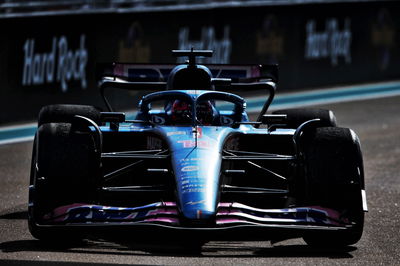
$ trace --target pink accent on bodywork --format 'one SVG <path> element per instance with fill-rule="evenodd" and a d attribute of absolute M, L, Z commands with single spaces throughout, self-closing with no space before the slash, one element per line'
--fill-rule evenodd
<path fill-rule="evenodd" d="M 219 203 L 216 222 L 217 225 L 226 225 L 238 223 L 247 224 L 258 224 L 274 222 L 286 222 L 284 217 L 278 217 L 274 215 L 286 214 L 295 214 L 297 210 L 305 214 L 304 221 L 313 223 L 316 216 L 312 214 L 313 211 L 322 212 L 326 218 L 324 223 L 331 225 L 341 225 L 350 223 L 347 219 L 343 219 L 338 211 L 320 206 L 311 206 L 289 209 L 258 209 L 236 203 Z M 121 207 L 122 208 L 77 203 L 55 208 L 54 210 L 43 217 L 46 220 L 52 220 L 52 222 L 60 222 L 67 221 L 72 210 L 76 209 L 89 210 L 89 219 L 94 212 L 110 209 L 118 209 L 132 213 L 123 218 L 123 220 L 134 220 L 139 213 L 143 211 L 141 223 L 152 222 L 156 222 L 165 223 L 173 225 L 179 225 L 179 214 L 176 202 L 157 202 L 147 210 L 146 206 L 127 208 Z M 291 218 L 287 217 L 289 224 L 291 219 L 296 219 L 296 214 Z M 197 213 L 198 219 L 202 215 L 200 211 Z M 303 222 L 300 217 L 299 222 Z"/>
<path fill-rule="evenodd" d="M 218 208 L 222 208 L 220 207 L 224 208 L 228 208 L 232 207 L 232 204 L 234 203 L 219 203 L 218 206 Z"/>
<path fill-rule="evenodd" d="M 90 207 L 93 205 L 89 205 L 81 203 L 74 203 L 74 204 L 63 206 L 55 208 L 52 212 L 49 213 L 44 215 L 43 217 L 45 220 L 49 220 L 54 219 L 55 222 L 60 222 L 66 220 L 66 217 L 68 213 L 71 209 L 83 207 Z"/>
<path fill-rule="evenodd" d="M 70 211 L 76 208 L 87 208 L 92 209 L 92 207 L 97 205 L 86 204 L 80 203 L 75 203 L 70 205 L 62 206 L 58 207 L 49 213 L 44 215 L 43 219 L 47 220 L 51 220 L 54 222 L 62 222 L 67 220 Z M 175 202 L 160 202 L 158 207 L 154 210 L 149 210 L 146 216 L 157 215 L 177 215 L 178 213 L 176 209 L 169 209 L 177 206 Z M 128 215 L 126 218 L 127 220 L 135 218 L 140 210 L 135 210 L 137 211 L 132 210 L 132 214 Z M 103 210 L 104 209 L 115 208 L 119 207 L 101 206 Z M 121 207 L 120 210 L 129 209 L 127 208 Z"/>
<path fill-rule="evenodd" d="M 114 67 L 114 72 L 113 74 L 117 76 L 126 76 L 126 75 L 128 71 L 125 70 L 125 65 L 121 64 L 116 64 Z"/>
<path fill-rule="evenodd" d="M 152 210 L 148 212 L 146 216 L 157 215 L 176 215 L 178 214 L 177 210 L 160 209 L 155 209 L 157 210 Z"/>
<path fill-rule="evenodd" d="M 259 67 L 252 67 L 251 70 L 251 77 L 260 77 L 261 74 L 260 71 Z"/>
<path fill-rule="evenodd" d="M 344 219 L 338 211 L 332 209 L 326 208 L 319 206 L 310 206 L 309 208 L 315 209 L 320 211 L 324 211 L 329 218 L 333 219 L 332 223 L 336 225 L 340 225 L 340 223 L 349 223 L 348 219 Z M 336 221 L 338 222 L 333 222 Z"/>
<path fill-rule="evenodd" d="M 218 218 L 216 222 L 217 225 L 231 224 L 234 223 L 243 223 L 243 220 L 230 218 Z"/>
<path fill-rule="evenodd" d="M 145 219 L 144 222 L 159 222 L 171 224 L 178 225 L 179 223 L 179 219 L 175 218 L 163 217 L 159 217 L 157 218 L 153 218 Z"/>

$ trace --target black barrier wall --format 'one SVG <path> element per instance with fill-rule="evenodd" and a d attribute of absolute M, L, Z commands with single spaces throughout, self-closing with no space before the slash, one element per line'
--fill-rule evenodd
<path fill-rule="evenodd" d="M 0 20 L 2 35 L 0 45 L 0 124 L 21 121 L 35 120 L 41 106 L 54 103 L 77 103 L 92 104 L 104 108 L 96 87 L 95 68 L 97 62 L 114 62 L 169 63 L 177 61 L 171 56 L 170 49 L 214 49 L 214 58 L 205 59 L 203 63 L 278 63 L 280 67 L 279 90 L 290 91 L 344 84 L 349 84 L 396 79 L 400 78 L 400 47 L 399 43 L 400 3 L 395 0 L 346 4 L 322 4 L 221 8 L 201 10 L 113 14 L 95 14 L 4 19 Z M 125 96 L 113 99 L 119 106 L 124 108 L 137 103 Z"/>

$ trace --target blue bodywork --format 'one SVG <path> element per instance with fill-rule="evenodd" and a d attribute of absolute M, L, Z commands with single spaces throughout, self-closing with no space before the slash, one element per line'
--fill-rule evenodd
<path fill-rule="evenodd" d="M 137 229 L 142 226 L 183 231 L 210 232 L 245 229 L 245 239 L 248 231 L 255 232 L 254 238 L 273 239 L 273 235 L 258 234 L 255 230 L 278 229 L 284 234 L 296 236 L 303 230 L 346 230 L 353 225 L 336 210 L 324 207 L 290 204 L 293 198 L 290 189 L 302 155 L 298 152 L 297 141 L 307 123 L 318 122 L 319 119 L 310 120 L 295 128 L 282 127 L 282 114 L 265 116 L 274 96 L 277 78 L 276 65 L 268 73 L 263 66 L 243 66 L 239 72 L 233 66 L 216 66 L 212 69 L 195 64 L 195 56 L 209 55 L 210 51 L 177 51 L 189 57 L 188 64 L 166 69 L 162 66 L 140 65 L 140 71 L 120 63 L 114 66 L 113 77 L 105 77 L 100 84 L 100 90 L 109 112 L 101 112 L 99 122 L 84 116 L 73 115 L 71 125 L 93 137 L 95 149 L 93 159 L 97 164 L 95 171 L 95 199 L 86 202 L 72 201 L 39 214 L 38 222 L 30 214 L 31 228 L 45 229 L 49 227 L 72 228 L 83 227 L 80 229 L 130 226 Z M 142 97 L 135 120 L 127 120 L 124 113 L 114 112 L 104 94 L 105 89 L 114 87 L 131 90 L 157 90 Z M 246 103 L 243 98 L 231 93 L 217 91 L 216 86 L 239 90 L 263 89 L 268 92 L 268 97 L 256 121 L 250 122 L 246 113 Z M 173 120 L 170 107 L 177 101 L 184 101 L 188 107 L 185 122 Z M 212 121 L 204 123 L 198 114 L 205 102 L 211 105 Z M 33 209 L 36 189 L 32 184 L 30 190 L 31 214 Z M 135 183 L 139 180 L 149 182 Z"/>
<path fill-rule="evenodd" d="M 217 199 L 219 188 L 219 179 L 221 163 L 222 148 L 225 138 L 234 131 L 230 128 L 214 127 L 167 127 L 159 129 L 167 138 L 171 153 L 172 164 L 176 182 L 179 202 L 184 217 L 190 219 L 205 219 L 216 216 Z M 178 134 L 174 135 L 177 131 Z"/>
<path fill-rule="evenodd" d="M 215 218 L 217 212 L 218 200 L 220 188 L 220 178 L 222 155 L 223 147 L 227 138 L 234 134 L 242 134 L 246 132 L 256 134 L 266 134 L 268 130 L 262 129 L 256 129 L 250 125 L 239 125 L 235 127 L 223 126 L 203 126 L 194 121 L 192 125 L 184 125 L 176 126 L 164 124 L 165 118 L 162 118 L 162 124 L 148 125 L 126 124 L 118 129 L 121 131 L 130 132 L 139 132 L 148 131 L 157 134 L 161 139 L 166 141 L 171 158 L 172 166 L 176 184 L 177 194 L 177 204 L 184 218 L 191 220 L 205 220 Z M 144 97 L 140 104 L 138 118 L 146 117 L 147 119 L 160 120 L 159 115 L 165 112 L 161 110 L 151 110 L 151 102 L 160 99 L 173 99 L 173 97 L 179 97 L 191 102 L 194 114 L 196 113 L 195 108 L 197 101 L 205 98 L 210 99 L 223 99 L 237 105 L 234 111 L 224 111 L 218 112 L 222 115 L 219 119 L 230 119 L 235 115 L 235 111 L 241 114 L 236 116 L 242 120 L 247 121 L 247 115 L 244 111 L 245 103 L 242 98 L 232 94 L 212 91 L 194 90 L 174 91 L 170 90 L 151 94 Z M 109 131 L 110 127 L 101 127 L 102 131 Z M 229 118 L 224 117 L 225 113 Z M 194 115 L 193 120 L 197 119 Z"/>

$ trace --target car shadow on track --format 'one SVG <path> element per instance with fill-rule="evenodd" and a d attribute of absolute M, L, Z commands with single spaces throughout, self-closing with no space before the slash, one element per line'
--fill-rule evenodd
<path fill-rule="evenodd" d="M 101 240 L 85 240 L 81 242 L 73 244 L 56 245 L 53 243 L 46 243 L 36 240 L 17 240 L 0 243 L 0 250 L 5 253 L 12 252 L 50 252 L 80 254 L 111 255 L 161 256 L 188 257 L 283 257 L 315 257 L 338 258 L 354 258 L 350 253 L 358 249 L 354 247 L 347 247 L 339 249 L 329 249 L 310 247 L 306 245 L 292 245 L 265 247 L 252 246 L 249 242 L 236 242 L 232 244 L 228 242 L 219 243 L 215 242 L 203 244 L 199 243 L 179 243 L 167 241 L 159 242 L 119 242 L 113 242 Z"/>
<path fill-rule="evenodd" d="M 0 259 L 0 265 L 5 266 L 19 266 L 23 265 L 36 266 L 87 266 L 107 266 L 111 264 L 105 263 L 91 263 L 73 262 L 53 261 L 43 261 L 23 260 L 4 260 Z M 117 265 L 121 266 L 120 264 Z"/>
<path fill-rule="evenodd" d="M 26 220 L 28 217 L 28 212 L 26 211 L 18 211 L 9 213 L 2 214 L 0 215 L 0 219 L 20 220 Z"/>
<path fill-rule="evenodd" d="M 296 257 L 301 258 L 305 257 L 316 258 L 320 257 L 323 258 L 353 258 L 352 252 L 358 249 L 352 246 L 334 249 L 332 248 L 320 248 L 312 247 L 307 245 L 295 244 L 276 246 L 261 247 L 253 245 L 249 242 L 238 242 L 234 243 L 224 242 L 220 243 L 216 242 L 212 245 L 208 244 L 203 247 L 202 252 L 203 255 L 210 256 L 209 254 L 214 252 L 218 254 L 214 257 L 273 257 L 279 258 Z M 220 252 L 226 253 L 232 255 L 221 255 Z"/>

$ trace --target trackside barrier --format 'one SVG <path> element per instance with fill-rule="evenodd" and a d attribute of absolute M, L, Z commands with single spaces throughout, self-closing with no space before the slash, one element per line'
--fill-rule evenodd
<path fill-rule="evenodd" d="M 346 3 L 321 3 L 294 5 L 273 5 L 203 8 L 184 10 L 153 11 L 121 13 L 104 13 L 75 15 L 4 18 L 0 19 L 0 29 L 5 37 L 0 44 L 0 124 L 35 120 L 39 110 L 43 105 L 58 103 L 79 103 L 104 107 L 97 88 L 96 64 L 104 62 L 177 63 L 170 53 L 171 49 L 214 49 L 214 57 L 204 59 L 203 63 L 243 64 L 248 63 L 273 64 L 278 62 L 280 79 L 278 91 L 293 92 L 310 88 L 400 79 L 400 47 L 399 43 L 400 1 L 368 1 Z M 123 108 L 137 104 L 137 95 L 122 91 L 121 96 L 115 96 L 112 105 Z"/>

